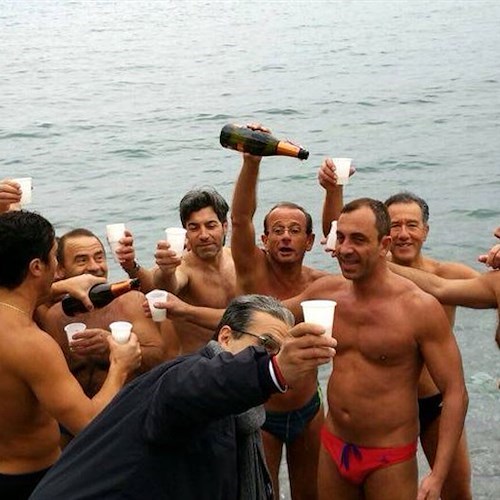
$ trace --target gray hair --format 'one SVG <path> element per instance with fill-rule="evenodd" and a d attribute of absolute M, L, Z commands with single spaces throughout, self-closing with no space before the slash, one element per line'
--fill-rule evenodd
<path fill-rule="evenodd" d="M 228 326 L 235 332 L 233 337 L 237 338 L 241 337 L 240 330 L 246 330 L 249 324 L 252 320 L 255 312 L 260 312 L 265 313 L 286 323 L 289 327 L 293 326 L 295 322 L 293 314 L 279 301 L 273 297 L 264 295 L 251 294 L 249 295 L 242 295 L 235 298 L 229 303 L 215 331 L 213 339 L 217 340 L 219 333 L 223 326 Z"/>
<path fill-rule="evenodd" d="M 413 193 L 407 191 L 403 191 L 392 196 L 385 200 L 384 204 L 388 207 L 394 204 L 406 204 L 415 203 L 420 207 L 422 215 L 422 219 L 425 224 L 427 224 L 429 219 L 429 207 L 426 201 L 422 198 Z"/>

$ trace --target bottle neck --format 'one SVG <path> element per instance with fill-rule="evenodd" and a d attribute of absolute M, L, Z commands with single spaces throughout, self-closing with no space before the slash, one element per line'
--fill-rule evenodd
<path fill-rule="evenodd" d="M 126 280 L 110 284 L 110 290 L 111 294 L 115 297 L 119 296 L 129 291 L 139 289 L 140 285 L 140 281 L 136 278 L 134 279 Z"/>
<path fill-rule="evenodd" d="M 302 159 L 307 159 L 309 155 L 307 151 L 300 147 L 285 141 L 279 141 L 276 150 L 276 154 L 281 155 L 295 157 Z"/>

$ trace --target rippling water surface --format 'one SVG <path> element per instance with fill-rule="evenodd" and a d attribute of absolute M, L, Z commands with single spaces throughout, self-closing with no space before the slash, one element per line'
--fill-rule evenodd
<path fill-rule="evenodd" d="M 312 151 L 308 162 L 279 158 L 264 159 L 259 186 L 258 224 L 272 203 L 287 199 L 299 202 L 311 210 L 318 230 L 323 192 L 316 182 L 316 170 L 324 156 L 353 156 L 358 170 L 345 192 L 348 200 L 365 194 L 382 199 L 399 190 L 410 189 L 427 199 L 431 208 L 431 231 L 427 245 L 429 256 L 475 264 L 476 255 L 493 244 L 491 230 L 500 224 L 498 146 L 500 131 L 499 90 L 500 2 L 468 1 L 214 2 L 182 1 L 148 2 L 70 2 L 62 1 L 0 1 L 0 30 L 2 34 L 0 94 L 0 177 L 30 175 L 34 178 L 33 207 L 54 222 L 59 233 L 76 226 L 86 226 L 103 236 L 105 223 L 125 221 L 134 233 L 141 262 L 152 263 L 152 251 L 164 228 L 178 223 L 177 204 L 183 194 L 192 187 L 211 184 L 230 199 L 241 158 L 218 145 L 218 134 L 224 123 L 259 121 L 269 126 L 277 136 L 294 139 Z M 500 407 L 497 386 L 499 352 L 493 341 L 495 318 L 493 311 L 460 310 L 455 331 L 462 351 L 470 399 L 467 425 L 473 468 L 474 498 L 497 499 L 500 494 Z M 306 258 L 309 265 L 337 269 L 318 247 Z M 121 276 L 115 264 L 111 263 L 112 277 Z"/>

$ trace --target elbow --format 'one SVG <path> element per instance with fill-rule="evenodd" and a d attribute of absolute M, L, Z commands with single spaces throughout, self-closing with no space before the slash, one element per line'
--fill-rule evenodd
<path fill-rule="evenodd" d="M 464 384 L 462 391 L 462 396 L 461 394 L 462 400 L 462 401 L 466 414 L 468 407 L 469 403 L 469 399 L 468 392 Z"/>
<path fill-rule="evenodd" d="M 247 221 L 251 221 L 251 217 L 242 213 L 238 213 L 238 211 L 236 211 L 232 210 L 230 220 L 231 218 L 231 224 L 232 228 L 239 227 L 241 227 L 249 223 Z"/>

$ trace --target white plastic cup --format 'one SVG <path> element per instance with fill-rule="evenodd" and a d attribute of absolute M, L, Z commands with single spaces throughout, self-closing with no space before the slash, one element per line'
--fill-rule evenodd
<path fill-rule="evenodd" d="M 335 172 L 337 176 L 337 185 L 343 185 L 348 184 L 349 178 L 350 169 L 352 161 L 352 158 L 331 158 L 335 166 Z"/>
<path fill-rule="evenodd" d="M 119 262 L 116 253 L 117 248 L 120 247 L 119 240 L 124 237 L 124 233 L 126 228 L 124 223 L 117 223 L 115 224 L 110 224 L 106 226 L 106 232 L 107 240 L 113 255 L 115 262 Z"/>
<path fill-rule="evenodd" d="M 331 300 L 309 300 L 300 303 L 303 310 L 304 322 L 317 324 L 325 328 L 325 335 L 332 336 L 335 308 L 337 303 Z"/>
<path fill-rule="evenodd" d="M 64 330 L 67 336 L 68 342 L 72 342 L 73 338 L 74 335 L 83 331 L 86 329 L 86 324 L 78 322 L 74 322 L 76 323 L 71 323 L 67 324 L 64 328 Z"/>
<path fill-rule="evenodd" d="M 328 234 L 326 243 L 325 248 L 328 250 L 335 250 L 336 243 L 337 237 L 336 233 L 337 231 L 337 220 L 336 222 L 335 220 L 331 222 L 331 226 L 329 234 Z"/>
<path fill-rule="evenodd" d="M 123 344 L 127 343 L 130 337 L 132 328 L 132 324 L 130 322 L 122 321 L 118 321 L 112 323 L 109 325 L 113 339 L 118 343 Z"/>
<path fill-rule="evenodd" d="M 170 245 L 170 249 L 174 251 L 178 256 L 182 255 L 185 245 L 186 229 L 177 227 L 170 227 L 165 229 L 166 239 Z"/>
<path fill-rule="evenodd" d="M 26 177 L 24 178 L 16 178 L 11 180 L 16 182 L 20 185 L 22 193 L 20 204 L 25 205 L 31 203 L 32 199 L 32 177 Z"/>
<path fill-rule="evenodd" d="M 146 294 L 153 321 L 160 322 L 166 320 L 166 309 L 161 309 L 154 307 L 154 304 L 158 302 L 166 302 L 168 298 L 168 292 L 164 290 L 154 289 Z"/>

